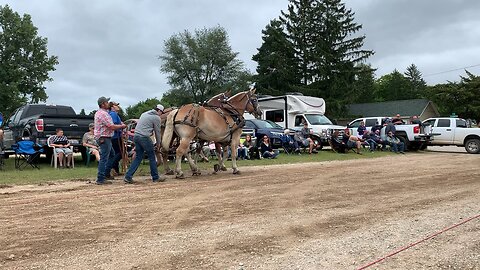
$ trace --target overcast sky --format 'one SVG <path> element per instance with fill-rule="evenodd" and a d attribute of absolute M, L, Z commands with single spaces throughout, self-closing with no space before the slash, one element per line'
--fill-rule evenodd
<path fill-rule="evenodd" d="M 0 0 L 0 5 L 7 5 L 20 14 L 29 13 L 41 36 L 48 38 L 49 54 L 59 56 L 59 64 L 51 75 L 54 81 L 46 84 L 49 98 L 47 103 L 71 105 L 79 112 L 83 107 L 88 112 L 96 108 L 96 99 L 103 94 L 119 102 L 124 108 L 147 98 L 159 97 L 169 89 L 165 75 L 159 72 L 160 62 L 157 57 L 162 54 L 164 41 L 173 35 L 186 30 L 192 31 L 206 27 L 222 26 L 227 30 L 233 50 L 239 53 L 239 57 L 251 71 L 255 71 L 256 63 L 250 60 L 261 45 L 261 32 L 271 19 L 277 18 L 288 5 L 288 0 L 253 0 L 233 1 L 211 0 L 196 1 L 192 0 L 43 0 L 39 1 L 25 0 Z M 396 69 L 403 73 L 410 63 L 416 64 L 429 84 L 457 81 L 464 72 L 462 68 L 466 67 L 475 74 L 480 74 L 480 0 L 451 0 L 447 1 L 429 0 L 346 0 L 346 5 L 354 11 L 356 22 L 363 25 L 362 34 L 366 35 L 364 48 L 374 50 L 376 54 L 368 60 L 377 71 L 375 76 L 379 77 Z"/>

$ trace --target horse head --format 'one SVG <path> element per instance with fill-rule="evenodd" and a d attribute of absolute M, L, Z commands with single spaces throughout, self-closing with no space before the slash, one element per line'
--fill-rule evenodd
<path fill-rule="evenodd" d="M 256 90 L 254 87 L 253 89 L 249 90 L 247 94 L 248 96 L 248 101 L 245 110 L 246 111 L 253 115 L 254 115 L 255 118 L 260 118 L 262 113 L 259 107 L 258 103 L 258 99 L 256 93 L 255 94 Z"/>

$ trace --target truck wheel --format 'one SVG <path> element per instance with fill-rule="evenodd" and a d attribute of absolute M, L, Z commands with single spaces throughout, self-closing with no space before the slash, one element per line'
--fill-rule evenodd
<path fill-rule="evenodd" d="M 422 151 L 427 149 L 427 145 L 428 147 L 427 143 L 422 143 L 420 146 L 419 150 L 423 150 Z"/>
<path fill-rule="evenodd" d="M 409 150 L 412 151 L 418 151 L 420 148 L 420 144 L 418 143 L 411 143 L 409 147 Z"/>
<path fill-rule="evenodd" d="M 478 154 L 480 151 L 480 140 L 478 139 L 468 139 L 465 144 L 465 148 L 468 153 L 473 154 Z"/>

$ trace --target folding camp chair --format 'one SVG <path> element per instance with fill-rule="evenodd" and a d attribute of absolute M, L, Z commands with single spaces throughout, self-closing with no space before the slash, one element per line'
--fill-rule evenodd
<path fill-rule="evenodd" d="M 43 149 L 32 141 L 18 141 L 16 144 L 12 145 L 12 148 L 15 152 L 15 168 L 19 170 L 23 169 L 29 165 L 33 168 L 39 169 L 36 162 L 40 154 L 43 153 Z"/>

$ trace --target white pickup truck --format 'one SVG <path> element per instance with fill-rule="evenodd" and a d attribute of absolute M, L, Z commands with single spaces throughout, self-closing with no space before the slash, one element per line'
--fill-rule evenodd
<path fill-rule="evenodd" d="M 432 127 L 432 133 L 434 136 L 435 140 L 429 142 L 428 145 L 444 146 L 451 145 L 455 145 L 459 147 L 464 147 L 468 153 L 476 154 L 480 153 L 480 128 L 468 128 L 466 120 L 459 118 L 446 118 L 432 118 L 426 119 L 423 123 Z"/>
<path fill-rule="evenodd" d="M 405 144 L 407 149 L 415 151 L 420 149 L 421 150 L 425 149 L 429 143 L 433 138 L 429 132 L 424 132 L 423 125 L 415 124 L 403 124 L 399 125 L 395 125 L 396 131 L 395 135 Z M 351 135 L 358 135 L 357 129 L 362 121 L 365 123 L 366 129 L 370 131 L 372 127 L 383 124 L 389 117 L 366 117 L 356 119 L 349 123 L 347 127 L 349 128 Z M 381 128 L 381 137 L 385 140 L 386 136 L 385 132 L 385 128 Z"/>

